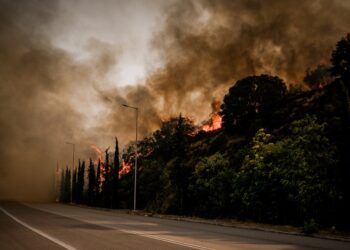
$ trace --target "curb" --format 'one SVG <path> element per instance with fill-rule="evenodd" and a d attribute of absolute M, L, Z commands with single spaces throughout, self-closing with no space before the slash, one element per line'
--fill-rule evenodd
<path fill-rule="evenodd" d="M 65 205 L 80 207 L 85 208 L 93 209 L 101 211 L 111 212 L 121 214 L 125 214 L 137 216 L 149 217 L 172 220 L 177 221 L 181 221 L 219 226 L 230 227 L 239 229 L 254 230 L 275 233 L 291 235 L 297 236 L 310 237 L 322 239 L 333 240 L 346 242 L 350 242 L 350 235 L 347 237 L 333 235 L 315 234 L 307 234 L 300 232 L 294 231 L 286 231 L 274 229 L 255 226 L 243 225 L 238 223 L 230 222 L 225 222 L 214 219 L 213 220 L 194 217 L 188 217 L 172 215 L 160 214 L 147 212 L 140 210 L 135 211 L 126 209 L 114 209 L 98 207 L 93 207 L 81 204 L 73 204 L 64 204 Z M 64 203 L 60 203 L 58 204 L 62 204 Z"/>

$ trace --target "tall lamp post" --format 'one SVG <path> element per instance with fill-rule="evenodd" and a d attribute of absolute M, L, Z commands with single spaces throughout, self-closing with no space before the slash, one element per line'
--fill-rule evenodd
<path fill-rule="evenodd" d="M 72 167 L 72 171 L 71 176 L 72 177 L 71 184 L 71 198 L 70 196 L 71 202 L 73 202 L 73 198 L 72 200 L 73 196 L 72 198 L 73 192 L 72 193 L 73 189 L 73 179 L 74 165 L 75 161 L 74 163 L 75 157 L 75 144 L 70 142 L 66 142 L 66 144 L 72 145 L 73 153 Z"/>
<path fill-rule="evenodd" d="M 134 206 L 133 210 L 136 211 L 136 199 L 137 181 L 137 161 L 138 141 L 138 107 L 135 107 L 124 104 L 121 105 L 124 106 L 124 107 L 134 109 L 136 113 L 136 124 L 135 122 L 136 130 L 136 135 L 135 152 L 135 161 L 134 178 Z"/>

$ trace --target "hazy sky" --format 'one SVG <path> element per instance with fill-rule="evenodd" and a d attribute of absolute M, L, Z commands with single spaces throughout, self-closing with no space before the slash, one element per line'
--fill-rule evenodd
<path fill-rule="evenodd" d="M 163 64 L 157 50 L 153 45 L 154 35 L 160 32 L 165 20 L 165 9 L 176 1 L 169 0 L 155 0 L 151 1 L 137 0 L 100 1 L 86 0 L 71 1 L 67 0 L 59 0 L 55 16 L 47 31 L 48 36 L 53 46 L 64 50 L 79 64 L 90 64 L 104 53 L 108 53 L 107 69 L 95 79 L 86 79 L 93 82 L 82 90 L 83 94 L 73 93 L 70 100 L 77 111 L 81 113 L 84 118 L 83 126 L 88 128 L 100 125 L 100 120 L 110 111 L 110 107 L 97 99 L 96 92 L 118 92 L 117 88 L 123 88 L 129 86 L 144 85 L 148 76 Z M 110 137 L 114 136 L 104 129 L 101 133 Z M 104 146 L 110 142 L 98 142 Z M 128 137 L 121 145 L 132 138 Z M 92 98 L 95 102 L 89 102 Z M 72 84 L 81 84 L 72 82 Z"/>
<path fill-rule="evenodd" d="M 52 26 L 52 30 L 50 30 L 50 36 L 54 45 L 65 50 L 74 55 L 77 60 L 87 60 L 94 55 L 91 50 L 94 45 L 94 40 L 107 44 L 112 50 L 117 58 L 117 63 L 108 74 L 108 79 L 112 85 L 119 86 L 144 83 L 148 74 L 161 65 L 156 52 L 151 44 L 153 35 L 160 29 L 160 25 L 164 20 L 163 8 L 172 2 L 168 0 L 145 1 L 139 0 L 100 1 L 86 0 L 71 1 L 61 0 L 59 4 L 60 11 Z"/>
<path fill-rule="evenodd" d="M 65 143 L 69 141 L 76 143 L 76 157 L 84 159 L 94 155 L 89 146 L 92 142 L 103 148 L 114 145 L 114 136 L 118 137 L 122 147 L 135 138 L 134 111 L 123 108 L 121 104 L 126 103 L 140 107 L 139 131 L 141 137 L 149 135 L 160 125 L 161 121 L 180 114 L 192 117 L 197 125 L 210 116 L 213 101 L 221 101 L 228 88 L 241 78 L 256 74 L 270 74 L 280 76 L 288 85 L 301 83 L 306 70 L 315 67 L 320 63 L 328 63 L 336 42 L 350 31 L 350 0 L 263 0 L 141 0 L 137 1 L 87 0 L 0 0 L 0 198 L 36 199 L 45 200 L 53 197 L 53 174 L 57 163 L 62 168 L 71 162 L 72 147 Z"/>

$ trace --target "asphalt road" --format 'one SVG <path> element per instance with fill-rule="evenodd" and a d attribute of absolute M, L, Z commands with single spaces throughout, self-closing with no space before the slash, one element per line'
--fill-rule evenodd
<path fill-rule="evenodd" d="M 346 242 L 283 234 L 211 225 L 139 216 L 87 208 L 58 204 L 22 204 L 14 202 L 0 202 L 0 249 L 112 249 L 247 249 L 279 249 L 288 250 L 311 249 L 350 249 L 350 243 Z"/>

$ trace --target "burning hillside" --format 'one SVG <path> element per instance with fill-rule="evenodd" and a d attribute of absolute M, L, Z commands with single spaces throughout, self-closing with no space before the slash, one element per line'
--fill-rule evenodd
<path fill-rule="evenodd" d="M 130 172 L 131 170 L 131 166 L 129 165 L 123 160 L 121 166 L 121 167 L 119 171 L 119 178 L 120 178 L 124 175 Z"/>
<path fill-rule="evenodd" d="M 202 129 L 203 131 L 208 132 L 216 130 L 221 128 L 222 124 L 222 118 L 219 114 L 220 104 L 220 102 L 216 100 L 214 100 L 211 105 L 212 109 L 212 111 L 210 119 L 203 124 Z"/>
<path fill-rule="evenodd" d="M 102 150 L 95 144 L 91 144 L 90 147 L 93 151 L 95 154 L 95 161 L 94 159 L 95 165 L 100 164 L 101 170 L 100 178 L 101 184 L 104 180 L 105 170 L 105 161 L 103 161 L 102 154 Z M 119 172 L 118 174 L 120 179 L 124 174 L 125 174 L 129 173 L 131 169 L 131 166 L 124 162 L 126 161 L 122 160 L 121 165 L 119 168 Z M 109 149 L 105 150 L 108 151 L 108 150 Z"/>

